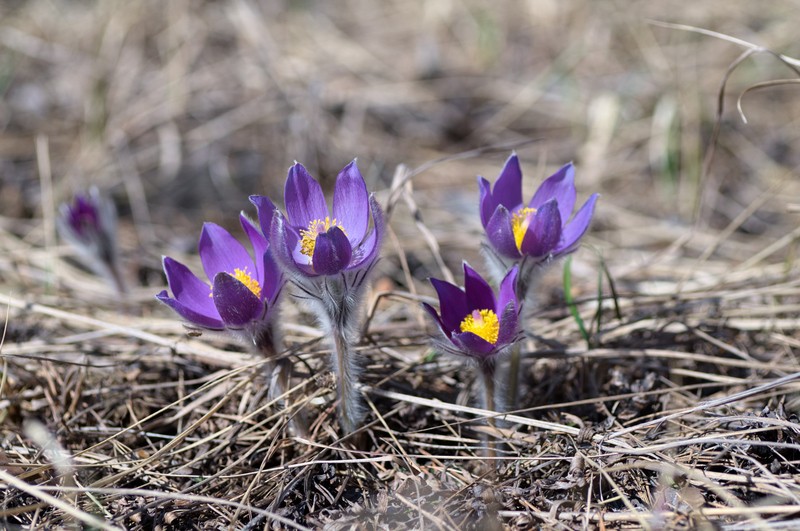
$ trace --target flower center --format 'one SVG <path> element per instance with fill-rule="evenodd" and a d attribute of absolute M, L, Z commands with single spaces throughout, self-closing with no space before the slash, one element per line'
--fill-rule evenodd
<path fill-rule="evenodd" d="M 240 269 L 238 268 L 234 269 L 233 276 L 247 287 L 252 293 L 258 297 L 260 297 L 261 293 L 261 287 L 257 280 L 250 276 L 246 269 Z"/>
<path fill-rule="evenodd" d="M 535 214 L 537 210 L 533 208 L 526 207 L 513 214 L 511 222 L 512 226 L 512 230 L 514 237 L 517 249 L 521 251 L 522 242 L 530 224 L 533 214 Z"/>
<path fill-rule="evenodd" d="M 334 218 L 327 217 L 323 220 L 319 219 L 311 221 L 307 230 L 300 230 L 301 242 L 300 252 L 309 257 L 309 263 L 310 263 L 314 253 L 317 236 L 321 233 L 327 232 L 331 228 L 335 226 L 340 228 L 346 235 L 346 232 L 339 222 Z"/>
<path fill-rule="evenodd" d="M 252 293 L 258 297 L 260 297 L 262 291 L 259 282 L 255 279 L 247 272 L 246 266 L 245 269 L 235 268 L 232 276 L 246 286 Z M 213 297 L 213 286 L 210 294 L 209 292 L 209 297 Z"/>
<path fill-rule="evenodd" d="M 492 344 L 497 343 L 499 332 L 499 320 L 494 311 L 487 309 L 482 310 L 475 310 L 464 318 L 460 325 L 461 332 L 471 332 Z"/>

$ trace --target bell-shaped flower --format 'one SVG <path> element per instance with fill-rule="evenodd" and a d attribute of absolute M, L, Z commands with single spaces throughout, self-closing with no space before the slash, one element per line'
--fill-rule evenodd
<path fill-rule="evenodd" d="M 572 213 L 576 200 L 573 163 L 568 163 L 543 182 L 526 206 L 522 201 L 522 173 L 517 155 L 513 153 L 506 162 L 493 188 L 484 177 L 479 177 L 481 221 L 486 232 L 488 243 L 503 257 L 511 260 L 532 259 L 536 261 L 543 261 L 570 253 L 576 250 L 592 219 L 598 194 L 592 194 L 573 217 Z"/>
<path fill-rule="evenodd" d="M 520 307 L 515 291 L 515 285 L 519 267 L 515 266 L 504 276 L 497 294 L 483 278 L 465 262 L 463 265 L 465 278 L 464 289 L 442 280 L 430 279 L 438 295 L 440 309 L 439 313 L 427 303 L 422 303 L 425 309 L 433 318 L 444 336 L 435 341 L 435 345 L 445 352 L 468 357 L 481 364 L 493 363 L 498 355 L 502 353 L 519 339 L 518 318 Z"/>
<path fill-rule="evenodd" d="M 266 197 L 254 196 L 250 200 L 257 206 L 261 227 L 265 234 L 271 234 L 270 239 L 275 247 L 276 258 L 284 265 L 293 278 L 304 277 L 335 276 L 343 272 L 352 277 L 358 277 L 357 273 L 372 267 L 376 261 L 383 233 L 383 219 L 381 209 L 370 194 L 354 160 L 340 172 L 335 183 L 332 212 L 328 207 L 321 187 L 300 163 L 296 163 L 290 168 L 285 187 L 284 198 L 287 214 L 285 218 Z"/>
<path fill-rule="evenodd" d="M 168 257 L 163 257 L 163 266 L 173 298 L 165 290 L 157 295 L 158 300 L 168 305 L 192 326 L 203 329 L 242 332 L 256 342 L 269 326 L 270 319 L 284 283 L 282 275 L 272 255 L 268 241 L 250 220 L 242 213 L 240 221 L 252 244 L 255 260 L 241 243 L 223 228 L 213 223 L 204 223 L 199 242 L 199 254 L 204 271 L 210 283 L 200 279 L 184 265 Z"/>
<path fill-rule="evenodd" d="M 76 194 L 72 203 L 61 203 L 56 221 L 57 230 L 63 239 L 79 252 L 80 257 L 85 264 L 96 273 L 109 279 L 121 293 L 125 290 L 119 266 L 119 257 L 117 243 L 117 215 L 115 206 L 110 199 L 102 195 L 96 187 L 92 187 L 87 194 Z"/>
<path fill-rule="evenodd" d="M 328 207 L 321 187 L 300 163 L 295 163 L 289 170 L 284 193 L 286 216 L 282 214 L 267 197 L 253 195 L 250 200 L 256 205 L 262 231 L 270 236 L 276 259 L 287 277 L 301 292 L 297 296 L 307 302 L 332 340 L 331 363 L 337 379 L 339 421 L 344 433 L 349 435 L 360 426 L 365 413 L 357 385 L 360 364 L 354 347 L 358 339 L 359 310 L 366 280 L 377 261 L 384 228 L 382 212 L 375 198 L 369 192 L 354 160 L 340 172 L 335 183 L 332 212 Z"/>

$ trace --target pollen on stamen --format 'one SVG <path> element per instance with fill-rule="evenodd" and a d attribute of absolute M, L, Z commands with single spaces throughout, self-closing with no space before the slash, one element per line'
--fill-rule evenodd
<path fill-rule="evenodd" d="M 531 221 L 532 216 L 536 213 L 537 209 L 533 208 L 525 207 L 513 214 L 511 221 L 512 229 L 517 249 L 521 251 L 522 243 Z"/>
<path fill-rule="evenodd" d="M 492 344 L 496 344 L 499 334 L 499 320 L 495 312 L 489 309 L 475 310 L 464 318 L 460 325 L 461 332 L 470 332 Z"/>
<path fill-rule="evenodd" d="M 258 297 L 260 297 L 262 291 L 259 282 L 255 279 L 247 272 L 246 266 L 245 269 L 235 268 L 232 274 L 232 276 L 246 286 L 252 293 Z M 208 297 L 213 297 L 213 287 L 212 287 Z"/>
<path fill-rule="evenodd" d="M 246 269 L 235 268 L 233 276 L 238 280 L 244 284 L 250 291 L 258 297 L 260 297 L 261 293 L 261 287 L 257 280 L 250 276 Z"/>
<path fill-rule="evenodd" d="M 346 234 L 345 230 L 335 218 L 326 217 L 324 220 L 320 219 L 314 220 L 309 223 L 308 229 L 300 230 L 301 241 L 300 244 L 300 252 L 309 258 L 310 263 L 314 253 L 317 236 L 321 233 L 326 232 L 331 228 L 336 226 Z"/>

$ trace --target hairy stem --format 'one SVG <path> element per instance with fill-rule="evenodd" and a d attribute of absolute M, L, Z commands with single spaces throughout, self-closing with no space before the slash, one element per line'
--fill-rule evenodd
<path fill-rule="evenodd" d="M 495 365 L 494 361 L 485 361 L 480 364 L 480 378 L 484 391 L 485 409 L 492 411 L 496 411 L 495 391 Z M 487 440 L 487 445 L 486 456 L 490 458 L 496 457 L 496 442 L 491 436 Z M 495 426 L 495 418 L 492 416 L 486 419 L 488 423 L 493 429 Z"/>
<path fill-rule="evenodd" d="M 347 331 L 334 320 L 332 333 L 334 341 L 332 356 L 333 367 L 336 373 L 337 387 L 339 397 L 338 412 L 339 420 L 343 433 L 347 435 L 355 431 L 360 425 L 363 418 L 363 410 L 360 404 L 360 396 L 356 384 L 356 369 L 353 357 L 352 346 L 347 336 Z"/>
<path fill-rule="evenodd" d="M 274 325 L 270 325 L 268 332 L 260 334 L 254 341 L 257 351 L 268 360 L 265 369 L 270 380 L 269 397 L 276 398 L 284 395 L 290 387 L 293 365 L 290 359 L 277 357 L 278 351 L 276 344 L 276 336 L 273 330 Z M 300 407 L 290 420 L 290 427 L 298 437 L 308 437 L 308 422 L 304 412 Z M 281 402 L 281 407 L 285 407 L 285 403 Z"/>
<path fill-rule="evenodd" d="M 519 342 L 513 345 L 510 355 L 508 380 L 507 406 L 512 410 L 517 408 L 519 396 L 519 377 L 521 352 L 521 346 Z"/>

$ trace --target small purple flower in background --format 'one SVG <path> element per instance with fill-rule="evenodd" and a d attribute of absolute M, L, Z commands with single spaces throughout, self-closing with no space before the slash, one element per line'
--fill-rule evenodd
<path fill-rule="evenodd" d="M 257 343 L 262 335 L 269 334 L 270 321 L 283 285 L 282 275 L 271 254 L 267 240 L 243 214 L 240 220 L 255 252 L 255 261 L 242 244 L 223 228 L 213 223 L 204 224 L 198 246 L 199 254 L 206 275 L 211 283 L 201 280 L 184 265 L 168 257 L 163 257 L 163 266 L 173 298 L 165 290 L 157 295 L 158 299 L 169 306 L 193 327 L 210 330 L 228 330 L 243 334 Z"/>
<path fill-rule="evenodd" d="M 485 405 L 487 409 L 500 410 L 501 394 L 495 392 L 494 376 L 497 362 L 520 337 L 518 316 L 520 307 L 515 291 L 518 269 L 515 265 L 503 278 L 497 296 L 485 280 L 465 262 L 463 266 L 465 278 L 464 290 L 443 280 L 430 279 L 438 295 L 440 309 L 439 313 L 429 304 L 423 303 L 423 307 L 434 319 L 442 334 L 434 340 L 434 347 L 444 352 L 469 358 L 479 367 L 485 393 Z"/>
<path fill-rule="evenodd" d="M 87 194 L 76 194 L 72 203 L 61 203 L 56 225 L 61 237 L 78 251 L 83 262 L 96 273 L 108 279 L 121 294 L 126 291 L 119 264 L 117 241 L 117 216 L 116 209 L 112 201 L 101 194 L 96 187 L 92 187 Z"/>
<path fill-rule="evenodd" d="M 267 197 L 252 195 L 251 200 L 257 208 L 262 231 L 270 236 L 276 259 L 287 276 L 300 292 L 297 296 L 308 303 L 333 339 L 332 365 L 337 377 L 339 421 L 345 436 L 360 427 L 364 414 L 357 385 L 358 365 L 353 347 L 357 342 L 360 306 L 366 279 L 376 263 L 383 234 L 383 214 L 375 198 L 369 192 L 354 160 L 340 172 L 335 183 L 332 212 L 328 207 L 321 187 L 300 163 L 295 163 L 289 170 L 284 193 L 287 216 L 283 215 Z"/>
<path fill-rule="evenodd" d="M 480 215 L 492 256 L 502 271 L 507 270 L 507 261 L 527 263 L 533 265 L 548 261 L 575 251 L 578 247 L 580 240 L 587 230 L 592 218 L 598 194 L 592 194 L 576 214 L 572 216 L 577 194 L 574 183 L 574 167 L 571 162 L 564 166 L 542 183 L 526 206 L 522 201 L 522 173 L 517 155 L 513 153 L 506 162 L 492 190 L 491 184 L 485 178 L 479 177 L 480 195 Z M 530 272 L 522 266 L 521 275 L 526 276 Z"/>

